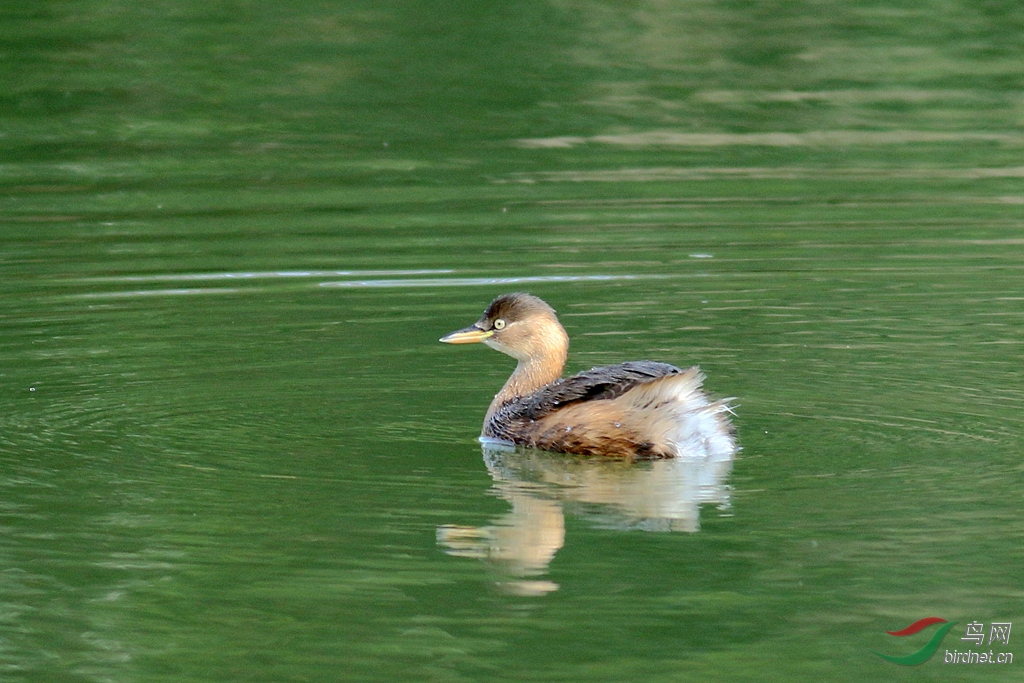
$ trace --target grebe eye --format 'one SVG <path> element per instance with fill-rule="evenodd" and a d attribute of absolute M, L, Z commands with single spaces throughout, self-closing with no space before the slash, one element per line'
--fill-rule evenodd
<path fill-rule="evenodd" d="M 505 328 L 506 324 L 504 319 L 498 318 L 493 323 L 493 328 L 496 330 L 501 330 Z"/>

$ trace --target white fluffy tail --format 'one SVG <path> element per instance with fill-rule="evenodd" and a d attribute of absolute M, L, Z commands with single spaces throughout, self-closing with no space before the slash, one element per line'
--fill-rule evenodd
<path fill-rule="evenodd" d="M 734 414 L 728 398 L 712 402 L 701 388 L 704 376 L 696 365 L 679 374 L 665 376 L 634 388 L 615 400 L 628 402 L 627 410 L 633 424 L 667 452 L 673 453 L 675 457 L 708 459 L 716 461 L 731 460 L 737 449 L 728 415 Z"/>

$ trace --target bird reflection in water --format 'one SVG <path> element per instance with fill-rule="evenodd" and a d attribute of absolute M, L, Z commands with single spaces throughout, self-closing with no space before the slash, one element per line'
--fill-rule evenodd
<path fill-rule="evenodd" d="M 708 503 L 726 511 L 731 504 L 727 480 L 737 448 L 731 438 L 710 438 L 704 441 L 705 448 L 675 458 L 632 463 L 619 460 L 586 458 L 511 447 L 503 444 L 483 442 L 484 460 L 493 479 L 493 491 L 511 505 L 511 511 L 483 527 L 448 525 L 437 528 L 437 541 L 449 555 L 482 559 L 498 573 L 497 583 L 502 590 L 521 595 L 542 595 L 558 589 L 558 584 L 545 578 L 549 564 L 565 543 L 565 512 L 588 519 L 598 527 L 622 530 L 697 532 L 700 527 L 700 507 Z"/>

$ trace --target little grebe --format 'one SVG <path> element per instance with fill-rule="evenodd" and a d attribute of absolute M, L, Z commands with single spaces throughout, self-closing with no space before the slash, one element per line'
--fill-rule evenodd
<path fill-rule="evenodd" d="M 649 361 L 641 361 L 598 367 L 567 378 L 560 378 L 567 358 L 568 338 L 553 309 L 540 298 L 521 292 L 498 296 L 475 324 L 442 337 L 439 341 L 452 344 L 483 343 L 519 360 L 517 367 L 491 403 L 484 420 L 482 436 L 542 450 L 633 459 L 659 459 L 703 452 L 709 440 L 727 440 L 729 448 L 734 448 L 727 413 L 732 413 L 727 401 L 712 402 L 700 388 L 704 377 L 697 366 L 684 370 L 668 364 Z"/>

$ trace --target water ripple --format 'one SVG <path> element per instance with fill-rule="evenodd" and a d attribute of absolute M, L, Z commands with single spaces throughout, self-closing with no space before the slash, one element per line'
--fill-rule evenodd
<path fill-rule="evenodd" d="M 568 276 L 535 276 L 501 277 L 451 278 L 423 278 L 372 280 L 357 280 L 320 283 L 324 287 L 371 288 L 404 287 L 484 286 L 484 285 L 535 283 L 593 281 L 635 280 L 646 279 L 663 279 L 671 277 L 670 275 L 648 274 L 644 275 L 590 275 Z"/>
<path fill-rule="evenodd" d="M 185 296 L 201 294 L 228 294 L 237 293 L 242 290 L 235 288 L 178 288 L 175 289 L 137 290 L 131 291 L 95 292 L 72 295 L 76 298 L 87 298 L 91 299 L 102 298 L 127 298 L 161 296 Z"/>
<path fill-rule="evenodd" d="M 418 269 L 414 270 L 327 270 L 244 272 L 156 274 L 150 275 L 101 277 L 85 278 L 88 282 L 138 282 L 183 281 L 240 280 L 278 278 L 356 277 L 379 276 L 401 276 L 449 274 L 455 271 L 448 269 Z"/>
<path fill-rule="evenodd" d="M 884 131 L 834 130 L 813 131 L 798 133 L 780 131 L 748 133 L 695 133 L 666 130 L 590 136 L 563 136 L 520 139 L 515 142 L 519 147 L 536 149 L 551 148 L 566 148 L 593 143 L 617 146 L 640 147 L 699 147 L 748 146 L 784 147 L 803 146 L 845 146 L 862 145 L 883 146 L 922 143 L 995 142 L 1007 144 L 1022 144 L 1022 137 L 1012 132 L 903 130 Z"/>

